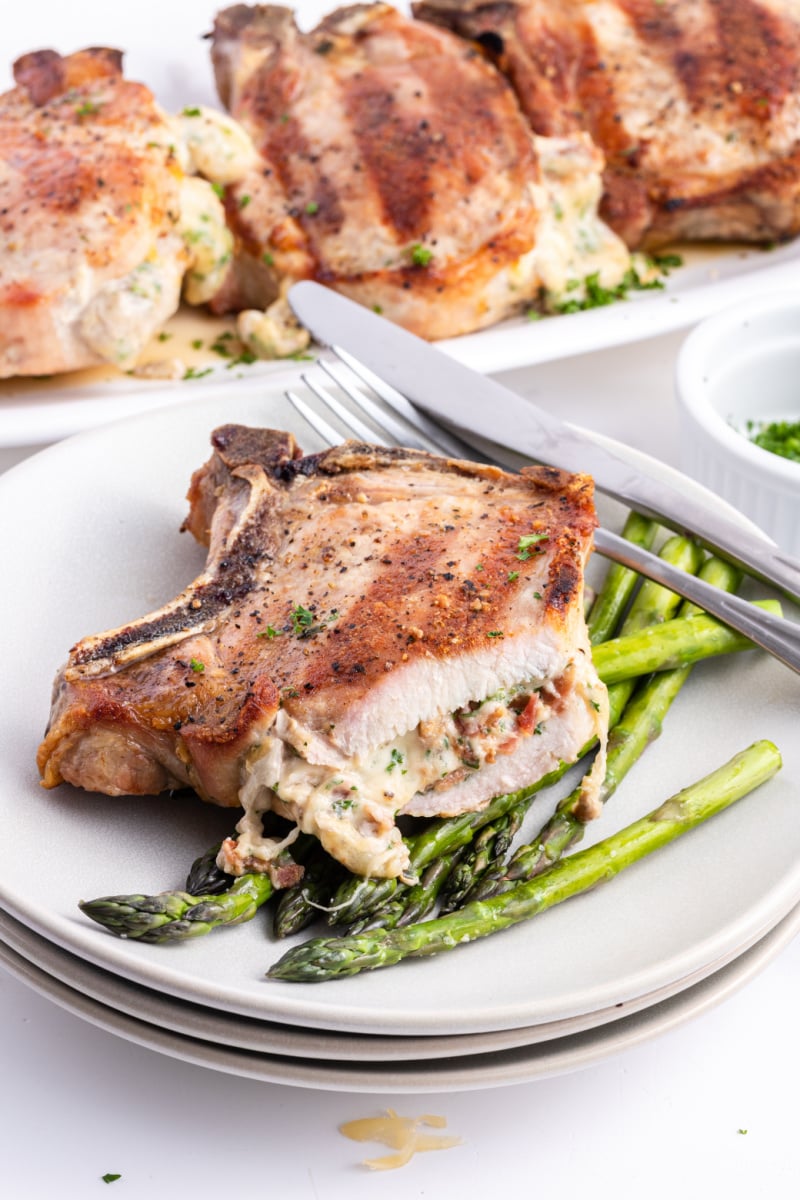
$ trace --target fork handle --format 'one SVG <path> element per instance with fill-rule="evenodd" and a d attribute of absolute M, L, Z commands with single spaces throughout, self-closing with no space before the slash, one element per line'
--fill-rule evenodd
<path fill-rule="evenodd" d="M 738 596 L 730 594 L 678 569 L 656 556 L 604 528 L 595 530 L 595 547 L 601 554 L 630 568 L 674 591 L 744 635 L 796 672 L 800 673 L 800 625 L 755 607 Z"/>

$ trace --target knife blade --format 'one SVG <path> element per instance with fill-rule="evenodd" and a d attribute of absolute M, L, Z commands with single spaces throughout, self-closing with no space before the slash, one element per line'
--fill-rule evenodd
<path fill-rule="evenodd" d="M 687 494 L 661 480 L 647 475 L 592 439 L 591 435 L 563 422 L 496 381 L 470 369 L 427 342 L 328 288 L 308 280 L 292 285 L 286 297 L 296 317 L 322 345 L 342 347 L 417 406 L 452 426 L 467 443 L 472 434 L 530 457 L 536 461 L 574 472 L 591 474 L 599 490 L 675 530 L 697 538 L 710 549 L 743 568 L 747 572 L 800 601 L 800 562 L 778 548 L 766 535 L 746 529 L 717 510 L 699 503 L 695 492 Z"/>

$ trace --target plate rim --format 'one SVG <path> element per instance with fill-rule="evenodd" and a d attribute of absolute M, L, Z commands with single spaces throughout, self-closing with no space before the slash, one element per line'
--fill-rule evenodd
<path fill-rule="evenodd" d="M 308 990 L 283 984 L 279 995 L 271 989 L 269 998 L 254 1004 L 234 988 L 221 991 L 218 985 L 200 991 L 172 968 L 173 955 L 153 959 L 130 952 L 131 944 L 115 939 L 88 923 L 19 905 L 0 878 L 0 901 L 15 917 L 41 935 L 99 966 L 140 984 L 201 1004 L 204 994 L 210 1006 L 277 1022 L 369 1032 L 373 1020 L 354 1019 L 347 1003 L 347 985 L 341 982 L 342 1000 L 319 1009 L 308 996 Z M 426 1021 L 424 1030 L 402 1010 L 380 1011 L 381 1027 L 414 1033 L 453 1034 L 489 1028 L 504 1029 L 531 1024 L 528 1004 L 495 1009 L 489 1025 L 484 1014 L 456 1018 L 451 1014 Z M 129 417 L 123 425 L 91 431 L 55 445 L 22 463 L 0 479 L 0 499 L 15 488 L 14 480 L 37 473 L 57 456 L 69 458 L 76 443 L 88 447 L 116 439 L 124 425 L 148 428 L 160 415 L 170 421 L 178 418 L 173 405 L 148 415 Z M 794 871 L 763 894 L 760 903 L 750 911 L 746 935 L 767 928 L 773 917 L 778 920 L 800 897 L 800 862 Z M 688 973 L 719 956 L 718 935 L 696 944 L 688 967 L 663 969 L 659 977 L 661 984 Z M 630 458 L 646 463 L 668 478 L 673 477 L 702 494 L 713 496 L 697 484 L 639 451 L 634 451 L 598 435 Z M 571 995 L 559 1015 L 563 1017 L 601 1008 L 595 991 L 583 989 L 580 999 Z M 629 1000 L 659 985 L 648 978 L 632 976 L 617 999 Z M 220 418 L 211 414 L 219 402 L 210 398 L 203 407 L 203 421 L 213 426 Z M 723 502 L 713 497 L 715 504 L 722 506 Z M 197 402 L 187 402 L 195 410 Z"/>
<path fill-rule="evenodd" d="M 71 988 L 0 941 L 0 963 L 10 974 L 68 1012 L 109 1033 L 159 1053 L 206 1068 L 274 1084 L 359 1093 L 435 1093 L 482 1089 L 526 1083 L 583 1069 L 668 1032 L 716 1007 L 760 973 L 796 936 L 800 925 L 800 904 L 759 941 L 717 971 L 671 997 L 614 1022 L 560 1038 L 504 1051 L 490 1051 L 457 1059 L 443 1058 L 444 1068 L 410 1059 L 407 1063 L 329 1063 L 221 1046 L 155 1026 L 122 1013 Z"/>

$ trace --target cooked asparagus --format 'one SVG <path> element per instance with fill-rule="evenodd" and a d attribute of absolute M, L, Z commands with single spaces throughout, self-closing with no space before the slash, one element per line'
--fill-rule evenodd
<path fill-rule="evenodd" d="M 322 982 L 392 965 L 405 958 L 430 955 L 455 948 L 530 918 L 559 903 L 614 877 L 622 870 L 711 817 L 770 778 L 781 767 L 780 753 L 770 741 L 758 741 L 706 777 L 672 796 L 651 813 L 591 847 L 563 859 L 544 874 L 501 895 L 471 904 L 432 920 L 390 930 L 378 930 L 345 937 L 316 938 L 288 952 L 266 972 L 270 978 L 296 982 Z"/>
<path fill-rule="evenodd" d="M 207 934 L 217 927 L 239 924 L 251 919 L 260 906 L 270 898 L 274 890 L 270 875 L 260 873 L 243 875 L 234 881 L 226 892 L 220 895 L 193 896 L 182 891 L 166 892 L 155 895 L 129 895 L 109 896 L 81 902 L 79 907 L 86 915 L 118 936 L 148 942 L 162 943 L 182 940 Z"/>

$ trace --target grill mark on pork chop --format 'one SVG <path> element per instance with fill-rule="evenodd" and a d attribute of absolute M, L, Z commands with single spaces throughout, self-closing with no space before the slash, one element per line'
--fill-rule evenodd
<path fill-rule="evenodd" d="M 707 17 L 699 37 L 697 29 L 684 27 L 675 18 L 675 11 L 665 6 L 656 8 L 647 0 L 619 0 L 619 5 L 629 16 L 639 35 L 654 53 L 661 53 L 672 62 L 693 108 L 712 106 L 724 100 L 738 109 L 741 115 L 764 121 L 797 88 L 799 43 L 797 29 L 761 4 L 746 0 L 715 0 L 707 5 Z"/>
<path fill-rule="evenodd" d="M 430 169 L 441 158 L 432 139 L 428 123 L 409 120 L 397 106 L 392 91 L 388 90 L 384 78 L 358 73 L 345 83 L 345 103 L 362 159 L 367 167 L 371 183 L 377 188 L 386 221 L 394 227 L 400 239 L 407 239 L 425 233 L 432 201 Z"/>

